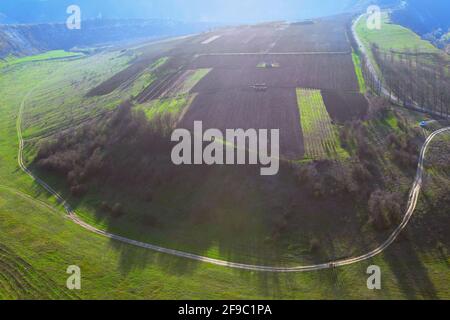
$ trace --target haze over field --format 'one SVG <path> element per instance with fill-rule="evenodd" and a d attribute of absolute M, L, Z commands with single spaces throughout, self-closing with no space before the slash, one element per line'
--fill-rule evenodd
<path fill-rule="evenodd" d="M 287 0 L 283 1 L 263 0 L 230 0 L 226 1 L 220 0 L 192 0 L 188 1 L 178 0 L 133 0 L 129 1 L 121 0 L 109 0 L 103 1 L 81 0 L 76 1 L 70 0 L 22 0 L 6 1 L 2 0 L 0 4 L 0 11 L 12 20 L 21 23 L 31 23 L 60 22 L 66 19 L 66 8 L 72 4 L 78 4 L 82 9 L 85 20 L 99 17 L 119 19 L 126 18 L 160 18 L 177 20 L 234 23 L 250 23 L 273 20 L 295 20 L 330 15 L 345 11 L 357 4 L 366 1 L 356 0 L 324 0 L 320 1 L 308 0 Z M 397 0 L 381 1 L 382 2 L 394 2 Z"/>
<path fill-rule="evenodd" d="M 450 204 L 450 61 L 449 0 L 20 0 L 0 0 L 0 299 L 90 299 L 271 299 L 450 299 L 448 208 Z M 72 4 L 81 8 L 81 17 L 76 13 L 66 13 Z M 380 15 L 367 10 L 373 4 L 380 6 Z"/>

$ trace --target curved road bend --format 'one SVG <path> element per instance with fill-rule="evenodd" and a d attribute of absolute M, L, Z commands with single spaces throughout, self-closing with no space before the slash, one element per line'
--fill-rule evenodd
<path fill-rule="evenodd" d="M 374 257 L 386 250 L 398 237 L 405 228 L 411 219 L 416 207 L 422 186 L 425 155 L 430 144 L 435 137 L 446 132 L 450 131 L 450 127 L 445 128 L 435 131 L 428 137 L 421 150 L 416 176 L 409 196 L 407 210 L 401 223 L 393 232 L 385 242 L 375 249 L 367 253 L 360 256 L 320 264 L 291 267 L 275 267 L 236 263 L 228 261 L 220 260 L 175 250 L 137 241 L 101 230 L 81 220 L 64 198 L 44 181 L 33 174 L 24 164 L 23 157 L 24 142 L 22 132 L 22 119 L 26 101 L 35 89 L 31 89 L 25 96 L 22 101 L 20 106 L 16 124 L 17 135 L 19 141 L 18 160 L 18 164 L 23 171 L 52 195 L 63 205 L 69 217 L 73 222 L 87 230 L 96 234 L 128 244 L 150 250 L 179 257 L 212 264 L 225 267 L 244 270 L 268 272 L 280 273 L 297 272 L 304 272 L 328 269 L 349 265 L 365 261 Z"/>

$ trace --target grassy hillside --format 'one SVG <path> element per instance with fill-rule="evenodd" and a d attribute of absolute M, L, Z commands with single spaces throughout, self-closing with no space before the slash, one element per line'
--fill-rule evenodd
<path fill-rule="evenodd" d="M 37 55 L 18 58 L 13 56 L 10 56 L 4 59 L 0 59 L 0 68 L 17 65 L 18 64 L 30 62 L 36 62 L 46 60 L 56 59 L 71 58 L 79 57 L 83 56 L 83 53 L 69 52 L 62 50 L 53 50 L 55 51 L 50 51 Z"/>
<path fill-rule="evenodd" d="M 372 50 L 372 46 L 376 45 L 381 52 L 388 52 L 392 51 L 395 53 L 418 53 L 425 56 L 430 55 L 442 55 L 443 52 L 434 46 L 429 42 L 423 39 L 411 30 L 400 25 L 392 23 L 388 12 L 382 12 L 382 20 L 381 29 L 369 29 L 365 18 L 360 19 L 356 27 L 356 31 L 360 40 L 361 40 L 366 49 L 367 53 L 372 61 L 375 61 Z M 378 67 L 375 62 L 375 66 Z"/>
<path fill-rule="evenodd" d="M 390 89 L 392 95 L 399 99 L 399 104 L 408 106 L 417 105 L 436 114 L 448 115 L 450 98 L 448 91 L 450 80 L 450 58 L 445 52 L 438 49 L 429 42 L 422 39 L 412 31 L 402 26 L 391 23 L 389 14 L 385 12 L 382 17 L 381 30 L 369 30 L 364 17 L 360 19 L 356 27 L 356 32 L 363 43 L 366 51 L 385 87 Z M 367 76 L 367 82 L 370 86 L 375 87 L 371 77 Z M 377 87 L 372 90 L 378 91 Z"/>
<path fill-rule="evenodd" d="M 394 50 L 404 52 L 407 50 L 417 50 L 422 53 L 439 53 L 440 51 L 429 42 L 421 39 L 419 35 L 416 34 L 411 30 L 396 24 L 391 23 L 390 18 L 388 13 L 384 12 L 382 15 L 382 22 L 380 31 L 376 29 L 370 30 L 367 26 L 366 19 L 361 19 L 356 28 L 359 36 L 367 48 L 370 48 L 373 43 L 377 44 L 382 51 Z"/>
<path fill-rule="evenodd" d="M 448 265 L 437 242 L 423 243 L 422 238 L 416 241 L 416 233 L 424 232 L 423 224 L 434 221 L 434 225 L 443 225 L 444 214 L 436 216 L 424 208 L 420 220 L 415 219 L 407 232 L 406 238 L 398 242 L 386 252 L 371 261 L 343 268 L 302 274 L 276 274 L 240 271 L 190 261 L 133 247 L 90 233 L 69 221 L 61 208 L 36 184 L 20 171 L 17 164 L 18 144 L 15 125 L 18 110 L 22 102 L 26 103 L 25 131 L 27 139 L 27 158 L 30 162 L 35 156 L 37 139 L 93 119 L 101 112 L 114 109 L 120 96 L 131 94 L 128 90 L 115 92 L 105 97 L 86 98 L 84 94 L 91 88 L 126 67 L 128 58 L 117 53 L 111 53 L 70 61 L 42 61 L 29 65 L 17 65 L 0 73 L 0 229 L 0 268 L 9 268 L 0 279 L 0 297 L 5 298 L 62 298 L 185 299 L 257 299 L 261 298 L 298 299 L 324 298 L 329 299 L 449 298 L 447 287 L 449 280 Z M 379 265 L 383 271 L 383 291 L 369 291 L 366 286 L 366 268 L 373 263 Z M 65 288 L 66 268 L 74 264 L 80 266 L 82 271 L 82 291 L 68 292 Z M 371 122 L 374 137 L 382 143 L 383 137 L 382 127 L 387 133 L 397 129 L 395 118 L 400 115 L 392 114 L 380 120 L 386 127 Z M 206 255 L 236 258 L 224 243 L 222 247 L 210 241 L 197 244 Z M 213 239 L 218 233 L 234 229 L 231 219 L 224 219 L 217 227 L 198 226 L 205 237 Z M 109 221 L 81 206 L 81 216 L 97 226 L 110 227 Z M 177 192 L 168 184 L 161 201 L 173 201 L 174 194 L 181 199 L 189 195 Z M 336 226 L 337 217 L 331 212 L 323 212 L 325 218 L 317 222 L 318 232 L 324 223 Z M 198 191 L 213 192 L 213 181 L 223 183 L 212 175 L 210 183 L 205 183 Z M 304 226 L 309 229 L 311 221 L 306 220 L 297 221 L 292 227 Z M 342 243 L 329 239 L 335 245 L 326 254 L 341 249 Z M 64 190 L 63 181 L 55 179 L 49 181 Z M 243 201 L 233 201 L 236 207 L 243 207 L 239 213 L 244 213 Z M 405 178 L 402 188 L 408 188 L 411 179 Z M 352 223 L 348 216 L 339 222 L 347 221 L 347 228 Z M 302 238 L 306 235 L 292 233 L 292 238 Z M 243 219 L 254 219 L 249 210 Z M 217 198 L 227 202 L 222 192 Z M 388 168 L 395 175 L 397 170 L 394 166 Z M 150 234 L 140 234 L 148 239 L 155 236 Z M 352 238 L 352 242 L 361 242 L 365 239 Z M 290 251 L 298 254 L 298 248 L 291 247 Z M 331 233 L 323 233 L 323 242 Z M 235 193 L 249 186 L 243 185 Z M 446 239 L 438 238 L 446 246 Z M 246 236 L 241 230 L 234 231 Z M 192 230 L 193 236 L 199 232 Z M 348 229 L 342 228 L 344 234 Z"/>

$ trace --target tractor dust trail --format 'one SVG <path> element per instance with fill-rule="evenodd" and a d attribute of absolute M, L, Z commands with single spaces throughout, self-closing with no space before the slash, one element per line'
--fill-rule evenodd
<path fill-rule="evenodd" d="M 237 263 L 216 259 L 175 250 L 137 241 L 101 230 L 81 220 L 76 213 L 62 196 L 42 180 L 33 174 L 24 164 L 23 157 L 24 142 L 22 132 L 22 119 L 26 101 L 35 89 L 31 89 L 25 96 L 22 101 L 20 106 L 16 124 L 17 134 L 19 142 L 18 159 L 18 164 L 23 171 L 52 195 L 63 205 L 69 217 L 73 222 L 87 230 L 96 234 L 128 244 L 161 253 L 212 264 L 236 269 L 277 273 L 300 272 L 314 271 L 339 267 L 350 265 L 368 260 L 380 254 L 393 244 L 400 234 L 406 227 L 410 221 L 415 210 L 423 183 L 423 175 L 425 156 L 429 146 L 435 137 L 448 131 L 450 132 L 450 127 L 445 128 L 435 131 L 428 137 L 421 150 L 416 176 L 408 199 L 407 210 L 401 223 L 393 232 L 385 242 L 375 249 L 363 255 L 320 264 L 294 267 L 275 267 Z M 35 200 L 37 203 L 42 204 L 42 202 Z"/>

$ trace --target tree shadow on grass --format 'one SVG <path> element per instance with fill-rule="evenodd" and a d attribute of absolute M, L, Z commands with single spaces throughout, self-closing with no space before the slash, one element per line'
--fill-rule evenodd
<path fill-rule="evenodd" d="M 292 184 L 282 185 L 272 179 L 261 181 L 257 178 L 261 185 L 256 185 L 254 178 L 248 178 L 239 168 L 236 172 L 223 174 L 215 172 L 201 171 L 193 173 L 194 178 L 186 183 L 194 191 L 185 195 L 170 184 L 168 188 L 170 202 L 176 197 L 176 203 L 181 203 L 186 210 L 182 212 L 157 211 L 156 217 L 161 217 L 162 228 L 159 224 L 148 226 L 140 224 L 140 211 L 135 215 L 126 215 L 122 218 L 109 217 L 97 211 L 93 218 L 99 223 L 105 226 L 105 231 L 139 241 L 195 254 L 232 262 L 266 266 L 287 267 L 317 263 L 325 263 L 335 259 L 348 258 L 341 253 L 360 244 L 355 251 L 365 253 L 364 249 L 371 245 L 361 232 L 356 238 L 353 232 L 361 227 L 354 214 L 345 214 L 345 210 L 335 210 L 332 203 L 324 204 L 326 199 L 322 199 L 316 204 L 311 204 L 311 195 L 296 188 L 291 188 Z M 300 282 L 297 274 L 285 274 L 239 270 L 216 266 L 203 262 L 175 256 L 137 247 L 111 239 L 109 244 L 119 254 L 118 269 L 123 275 L 153 266 L 159 268 L 169 275 L 183 276 L 197 274 L 210 269 L 212 273 L 220 271 L 222 277 L 236 279 L 235 275 L 250 285 L 254 285 L 257 292 L 265 296 L 275 298 L 302 295 L 299 291 L 308 286 Z M 292 231 L 307 238 L 315 236 L 324 241 L 322 253 L 314 255 L 305 253 L 286 260 L 286 242 L 275 240 L 268 244 L 264 243 L 264 237 L 271 235 L 271 231 L 274 226 L 281 229 L 281 236 Z M 320 281 L 325 285 L 318 290 L 325 290 L 334 298 L 344 297 L 349 294 L 342 277 L 344 271 L 336 269 L 316 273 Z M 82 205 L 82 200 L 73 199 L 64 187 L 64 181 L 45 179 L 67 199 L 76 210 Z M 123 223 L 128 223 L 130 219 L 137 223 L 130 234 L 122 233 Z M 252 230 L 266 230 L 266 234 L 262 237 L 255 239 L 248 235 Z M 254 229 L 248 227 L 257 221 L 265 221 L 266 225 L 261 225 Z M 155 232 L 162 232 L 165 237 L 152 241 Z M 116 193 L 112 193 L 110 201 L 121 201 Z M 285 214 L 285 209 L 291 207 L 295 208 L 293 214 Z M 44 192 L 42 188 L 36 185 L 36 193 Z M 293 197 L 298 203 L 293 207 L 290 202 Z M 252 199 L 254 205 L 248 206 L 246 199 Z M 308 298 L 308 292 L 304 292 L 304 296 Z M 167 219 L 171 223 L 165 226 Z M 180 190 L 189 191 L 187 187 Z"/>
<path fill-rule="evenodd" d="M 347 232 L 340 232 L 336 219 L 341 219 L 341 213 L 331 209 L 332 203 L 324 204 L 324 199 L 317 200 L 313 206 L 309 194 L 296 187 L 292 182 L 284 185 L 274 179 L 263 179 L 256 173 L 257 178 L 251 177 L 242 169 L 227 169 L 225 173 L 218 169 L 199 170 L 190 181 L 190 176 L 184 176 L 167 187 L 168 201 L 178 203 L 174 209 L 163 207 L 142 207 L 136 204 L 133 214 L 117 218 L 108 215 L 96 210 L 94 217 L 97 223 L 104 225 L 107 232 L 124 236 L 134 240 L 228 261 L 257 265 L 274 266 L 288 266 L 285 258 L 287 243 L 277 239 L 292 231 L 311 236 L 315 234 L 327 241 L 324 245 L 332 244 L 329 234 L 339 232 L 338 238 Z M 174 259 L 173 263 L 162 255 L 156 261 L 172 272 L 179 274 L 185 272 L 190 273 L 196 268 L 198 262 L 186 259 Z M 133 269 L 133 263 L 138 267 L 144 267 L 147 259 L 126 252 L 130 245 L 113 240 L 111 245 L 124 255 L 122 271 Z M 46 180 L 67 199 L 76 211 L 83 205 L 83 200 L 71 197 L 62 180 L 46 176 Z M 313 262 L 322 263 L 332 260 L 340 254 L 332 247 Z M 125 200 L 134 205 L 133 198 L 118 199 L 117 192 L 108 194 L 108 203 Z M 146 225 L 141 219 L 146 217 L 147 213 L 158 221 L 153 225 Z M 188 182 L 180 190 L 172 188 L 185 178 Z M 296 262 L 289 258 L 289 263 L 297 265 L 304 263 L 303 257 Z M 98 202 L 104 201 L 104 196 L 92 196 Z M 36 184 L 36 194 L 46 191 Z M 352 223 L 347 226 L 352 230 L 359 227 Z M 296 201 L 296 205 L 292 205 L 292 198 Z M 127 224 L 134 223 L 131 229 Z M 285 210 L 294 210 L 287 214 Z M 123 229 L 131 234 L 123 233 Z M 317 215 L 318 211 L 325 214 Z M 346 216 L 347 220 L 352 217 Z"/>
<path fill-rule="evenodd" d="M 384 254 L 385 260 L 396 277 L 400 289 L 407 299 L 432 299 L 434 300 L 438 298 L 435 287 L 428 273 L 427 269 L 418 253 L 418 248 L 413 245 L 412 241 L 406 238 L 411 236 L 403 234 L 399 240 L 389 249 Z"/>
<path fill-rule="evenodd" d="M 416 249 L 408 240 L 402 240 L 386 251 L 385 258 L 397 279 L 401 290 L 408 299 L 415 299 L 423 297 L 430 299 L 437 299 L 437 294 L 432 282 L 429 278 L 426 268 L 421 261 Z M 137 269 L 144 269 L 152 265 L 161 268 L 164 272 L 178 276 L 194 274 L 198 270 L 212 268 L 213 271 L 223 267 L 218 267 L 202 262 L 174 256 L 136 247 L 111 239 L 110 244 L 115 251 L 119 252 L 118 270 L 125 275 Z M 290 296 L 293 292 L 286 292 L 289 290 L 298 292 L 303 286 L 296 274 L 283 274 L 263 272 L 255 272 L 233 269 L 223 274 L 225 278 L 237 275 L 244 281 L 254 285 L 258 293 L 268 297 L 275 298 Z M 281 266 L 284 264 L 276 263 L 277 255 L 272 256 L 273 260 L 254 252 L 251 262 L 243 260 L 242 253 L 236 254 L 232 240 L 222 242 L 213 234 L 196 243 L 196 254 L 207 256 L 211 246 L 216 246 L 222 260 L 247 263 L 258 265 Z M 346 288 L 342 276 L 346 270 L 336 269 L 317 272 L 318 281 L 323 284 L 320 290 L 326 290 L 329 296 L 338 298 L 347 296 L 350 294 Z M 315 257 L 318 264 L 325 262 L 332 256 L 336 256 L 335 246 L 333 245 Z M 45 193 L 36 183 L 35 188 L 36 193 Z M 367 239 L 360 239 L 365 246 L 370 246 Z M 333 244 L 335 239 L 329 239 L 329 243 Z M 114 229 L 106 230 L 114 234 Z M 280 256 L 280 261 L 284 257 Z"/>

